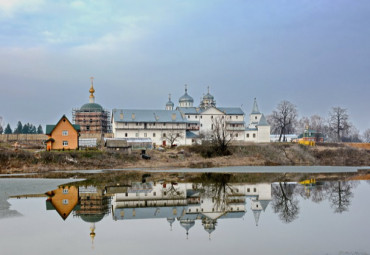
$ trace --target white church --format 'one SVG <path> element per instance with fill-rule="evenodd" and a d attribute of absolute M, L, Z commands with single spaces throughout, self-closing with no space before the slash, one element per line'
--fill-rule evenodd
<path fill-rule="evenodd" d="M 178 145 L 191 145 L 199 142 L 203 139 L 211 139 L 215 133 L 217 128 L 221 126 L 225 130 L 226 135 L 233 141 L 244 142 L 255 142 L 257 143 L 270 142 L 270 126 L 267 122 L 265 117 L 259 110 L 256 99 L 254 101 L 253 107 L 248 119 L 246 120 L 246 115 L 240 107 L 218 107 L 214 98 L 209 92 L 203 97 L 198 107 L 194 106 L 194 100 L 188 93 L 187 85 L 185 85 L 185 94 L 179 98 L 178 106 L 175 109 L 175 105 L 171 100 L 171 95 L 166 105 L 165 110 L 149 110 L 127 109 L 113 109 L 111 121 L 114 138 L 140 138 L 151 139 L 153 146 L 165 146 L 171 143 Z"/>

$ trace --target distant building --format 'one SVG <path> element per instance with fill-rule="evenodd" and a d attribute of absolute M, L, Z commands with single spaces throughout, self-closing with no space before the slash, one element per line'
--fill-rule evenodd
<path fill-rule="evenodd" d="M 95 98 L 94 94 L 95 90 L 93 86 L 93 77 L 91 77 L 91 86 L 89 92 L 90 92 L 89 103 L 84 104 L 81 108 L 73 110 L 73 122 L 81 127 L 81 134 L 102 134 L 111 132 L 110 117 L 110 112 L 104 109 L 100 104 L 95 103 Z"/>
<path fill-rule="evenodd" d="M 56 125 L 46 125 L 46 130 L 45 134 L 49 137 L 46 141 L 46 148 L 48 151 L 53 150 L 74 150 L 79 148 L 79 140 L 80 125 L 73 125 L 64 114 Z"/>
<path fill-rule="evenodd" d="M 314 130 L 309 129 L 305 129 L 303 133 L 298 136 L 297 140 L 300 141 L 309 141 L 320 142 L 324 142 L 324 135 L 321 133 Z"/>
<path fill-rule="evenodd" d="M 270 142 L 270 126 L 267 122 L 265 117 L 259 110 L 256 99 L 255 98 L 253 108 L 249 118 L 249 123 L 246 127 L 245 118 L 245 114 L 240 107 L 217 107 L 214 97 L 209 91 L 203 97 L 198 107 L 194 107 L 194 99 L 189 95 L 187 86 L 185 86 L 185 91 L 184 95 L 180 97 L 178 106 L 174 111 L 174 104 L 171 99 L 171 95 L 169 95 L 169 100 L 165 106 L 165 110 L 144 110 L 114 109 L 112 112 L 112 127 L 115 138 L 151 138 L 154 145 L 169 145 L 172 137 L 177 136 L 176 140 L 173 144 L 180 145 L 189 145 L 197 143 L 201 139 L 211 140 L 214 134 L 217 125 L 222 125 L 226 130 L 227 134 L 233 141 L 246 142 Z"/>

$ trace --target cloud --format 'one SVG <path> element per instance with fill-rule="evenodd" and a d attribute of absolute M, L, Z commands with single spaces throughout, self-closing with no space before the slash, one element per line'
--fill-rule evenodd
<path fill-rule="evenodd" d="M 40 9 L 40 7 L 44 4 L 45 0 L 0 0 L 0 17 L 4 17 L 9 18 L 13 17 L 16 13 L 23 12 L 34 12 Z"/>

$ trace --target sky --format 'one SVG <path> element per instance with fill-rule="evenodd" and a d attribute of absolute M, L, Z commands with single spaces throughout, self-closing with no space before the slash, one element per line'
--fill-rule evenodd
<path fill-rule="evenodd" d="M 0 116 L 14 128 L 18 120 L 35 124 L 54 124 L 64 114 L 71 118 L 72 109 L 80 107 L 88 101 L 91 76 L 95 77 L 94 82 L 96 102 L 109 110 L 116 108 L 141 109 L 164 109 L 169 93 L 177 106 L 178 98 L 184 94 L 184 84 L 188 84 L 188 91 L 197 106 L 208 85 L 219 107 L 241 107 L 249 115 L 256 96 L 261 111 L 268 116 L 282 100 L 287 100 L 296 105 L 300 116 L 310 116 L 316 114 L 326 117 L 333 106 L 339 106 L 347 109 L 352 123 L 361 131 L 370 127 L 369 109 L 370 77 L 370 0 L 322 0 L 318 1 L 304 0 L 200 0 L 114 1 L 82 0 L 78 1 L 58 0 L 0 0 Z"/>

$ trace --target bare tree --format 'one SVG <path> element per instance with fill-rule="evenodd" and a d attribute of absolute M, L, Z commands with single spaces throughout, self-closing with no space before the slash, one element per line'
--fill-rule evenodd
<path fill-rule="evenodd" d="M 364 142 L 366 143 L 370 143 L 370 128 L 368 129 L 366 129 L 363 134 L 362 137 Z"/>
<path fill-rule="evenodd" d="M 270 122 L 271 128 L 273 133 L 275 133 L 279 134 L 279 141 L 281 141 L 282 137 L 289 133 L 293 133 L 297 119 L 298 114 L 297 111 L 296 106 L 289 102 L 290 101 L 283 100 L 285 101 L 280 102 L 276 109 L 272 113 L 268 118 Z"/>
<path fill-rule="evenodd" d="M 347 109 L 346 109 L 339 107 L 333 107 L 331 112 L 329 114 L 329 128 L 333 135 L 333 139 L 338 142 L 341 142 L 344 135 L 347 134 L 351 126 L 348 120 L 349 118 L 348 114 L 347 113 Z"/>
<path fill-rule="evenodd" d="M 182 133 L 180 132 L 182 131 L 168 131 L 170 132 L 166 133 L 166 138 L 165 136 L 166 141 L 168 141 L 169 142 L 171 147 L 175 144 L 175 142 L 184 137 Z"/>
<path fill-rule="evenodd" d="M 295 185 L 279 182 L 279 185 L 272 186 L 272 195 L 273 199 L 272 203 L 272 207 L 275 213 L 278 213 L 281 220 L 286 223 L 289 223 L 293 221 L 298 218 L 299 210 L 299 203 L 298 199 L 294 195 Z"/>
<path fill-rule="evenodd" d="M 212 119 L 212 134 L 211 136 L 212 144 L 217 154 L 222 155 L 228 155 L 230 154 L 229 147 L 230 144 L 234 138 L 234 132 L 232 129 L 228 128 L 224 118 L 222 117 L 224 116 L 219 116 Z"/>
<path fill-rule="evenodd" d="M 350 205 L 351 199 L 353 196 L 352 190 L 352 186 L 350 182 L 340 181 L 336 181 L 338 182 L 333 182 L 329 183 L 328 194 L 328 198 L 331 203 L 331 207 L 334 208 L 334 212 L 337 213 L 341 213 L 347 211 L 348 211 Z"/>

